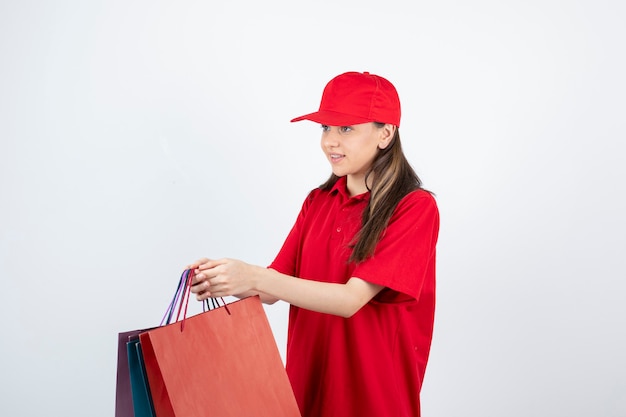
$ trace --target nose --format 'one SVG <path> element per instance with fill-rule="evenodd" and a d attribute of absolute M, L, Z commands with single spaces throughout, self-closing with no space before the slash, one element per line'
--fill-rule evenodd
<path fill-rule="evenodd" d="M 330 129 L 322 133 L 321 143 L 324 148 L 330 149 L 335 147 L 338 146 L 339 142 L 339 135 L 337 131 L 331 127 Z"/>

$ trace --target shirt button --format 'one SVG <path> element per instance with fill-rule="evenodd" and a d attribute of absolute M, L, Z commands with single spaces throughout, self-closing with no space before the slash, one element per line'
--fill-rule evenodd
<path fill-rule="evenodd" d="M 342 228 L 341 230 L 341 227 L 337 227 L 336 231 L 339 232 L 341 232 Z"/>

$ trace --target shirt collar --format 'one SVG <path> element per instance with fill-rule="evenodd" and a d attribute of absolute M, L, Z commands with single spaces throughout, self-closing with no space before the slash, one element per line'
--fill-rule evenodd
<path fill-rule="evenodd" d="M 336 182 L 331 189 L 330 193 L 334 194 L 338 193 L 342 196 L 344 200 L 348 200 L 352 199 L 355 201 L 360 201 L 369 199 L 370 193 L 369 191 L 355 196 L 351 198 L 347 190 L 347 177 L 342 175 Z"/>

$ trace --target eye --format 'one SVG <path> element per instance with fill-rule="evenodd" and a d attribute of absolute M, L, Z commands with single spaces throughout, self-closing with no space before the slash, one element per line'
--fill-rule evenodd
<path fill-rule="evenodd" d="M 328 132 L 330 129 L 328 125 L 323 125 L 322 123 L 321 128 L 323 132 Z"/>
<path fill-rule="evenodd" d="M 347 133 L 353 130 L 353 128 L 349 126 L 342 126 L 341 125 L 340 130 L 343 133 Z"/>

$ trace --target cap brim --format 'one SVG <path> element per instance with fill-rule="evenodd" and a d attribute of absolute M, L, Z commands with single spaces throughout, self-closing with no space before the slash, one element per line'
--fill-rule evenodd
<path fill-rule="evenodd" d="M 316 112 L 297 117 L 291 120 L 291 122 L 296 122 L 304 120 L 308 120 L 325 125 L 332 126 L 347 126 L 364 123 L 373 122 L 376 120 L 367 119 L 362 117 L 329 111 L 318 111 Z"/>

